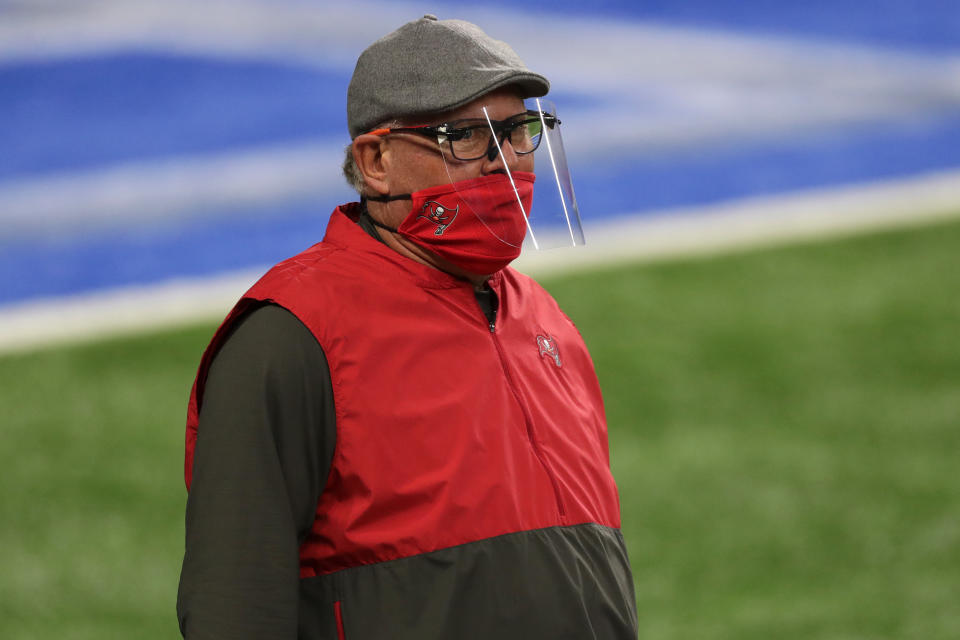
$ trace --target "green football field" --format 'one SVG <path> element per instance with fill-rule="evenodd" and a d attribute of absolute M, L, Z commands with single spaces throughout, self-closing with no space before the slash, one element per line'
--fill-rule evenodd
<path fill-rule="evenodd" d="M 960 221 L 929 227 L 728 255 L 599 270 L 545 281 L 580 328 L 594 356 L 607 403 L 612 459 L 636 581 L 642 639 L 960 639 Z M 178 638 L 174 608 L 183 541 L 182 441 L 186 399 L 198 359 L 215 325 L 207 324 L 143 336 L 0 357 L 3 440 L 0 461 L 0 638 Z"/>

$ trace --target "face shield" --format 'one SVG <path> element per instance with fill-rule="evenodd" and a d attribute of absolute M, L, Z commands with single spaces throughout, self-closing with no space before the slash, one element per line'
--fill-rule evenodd
<path fill-rule="evenodd" d="M 524 244 L 538 250 L 556 247 L 584 245 L 583 231 L 560 133 L 560 121 L 552 104 L 542 99 L 532 99 L 524 103 L 520 113 L 503 113 L 504 105 L 480 105 L 471 117 L 439 124 L 373 130 L 371 135 L 416 134 L 438 156 L 411 169 L 433 185 L 413 192 L 366 197 L 370 201 L 385 202 L 408 199 L 413 201 L 408 215 L 396 229 L 374 219 L 373 224 L 395 233 L 470 273 L 491 275 L 518 257 Z"/>
<path fill-rule="evenodd" d="M 452 216 L 472 218 L 499 243 L 518 249 L 525 242 L 536 250 L 585 244 L 581 222 L 560 132 L 561 122 L 552 103 L 539 97 L 524 102 L 525 111 L 500 120 L 494 119 L 488 106 L 480 106 L 482 117 L 453 121 L 435 127 L 438 146 L 453 190 L 457 196 L 457 210 L 439 203 L 426 213 L 440 224 L 453 225 Z"/>

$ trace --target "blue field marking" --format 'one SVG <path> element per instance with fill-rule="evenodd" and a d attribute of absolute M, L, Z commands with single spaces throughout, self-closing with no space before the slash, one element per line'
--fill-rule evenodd
<path fill-rule="evenodd" d="M 704 205 L 731 199 L 884 180 L 960 167 L 960 113 L 953 117 L 939 120 L 854 127 L 759 143 L 748 141 L 736 148 L 703 146 L 683 152 L 637 157 L 619 156 L 606 163 L 580 164 L 573 158 L 570 163 L 584 220 L 596 219 L 598 212 L 635 215 L 672 208 Z"/>
<path fill-rule="evenodd" d="M 331 211 L 312 201 L 285 203 L 280 211 L 239 211 L 219 212 L 186 225 L 167 225 L 133 230 L 115 231 L 76 239 L 39 241 L 4 247 L 0 253 L 0 273 L 5 274 L 5 286 L 0 289 L 0 305 L 46 297 L 54 297 L 124 286 L 147 284 L 180 277 L 197 277 L 275 263 L 308 247 L 321 240 Z"/>
<path fill-rule="evenodd" d="M 344 98 L 350 74 L 270 61 L 227 60 L 161 53 L 125 52 L 88 57 L 43 61 L 0 66 L 0 136 L 5 150 L 0 155 L 0 180 L 27 175 L 76 170 L 101 165 L 205 153 L 315 137 L 348 138 Z"/>
<path fill-rule="evenodd" d="M 544 20 L 543 29 L 549 29 L 549 19 L 555 15 L 614 18 L 636 21 L 653 21 L 678 26 L 720 29 L 760 35 L 766 34 L 825 40 L 931 53 L 960 52 L 960 4 L 955 0 L 809 0 L 802 2 L 775 0 L 647 0 L 640 2 L 624 0 L 596 0 L 588 3 L 577 0 L 527 0 L 522 4 L 525 11 L 540 12 Z M 455 17 L 460 5 L 454 2 L 439 2 L 443 9 L 435 10 L 441 18 Z M 488 0 L 485 5 L 516 9 L 517 3 L 509 0 Z"/>

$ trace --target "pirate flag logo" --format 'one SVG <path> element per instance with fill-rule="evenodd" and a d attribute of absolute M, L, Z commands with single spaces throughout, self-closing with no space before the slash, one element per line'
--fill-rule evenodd
<path fill-rule="evenodd" d="M 553 359 L 554 362 L 557 367 L 562 367 L 558 346 L 555 339 L 551 336 L 537 335 L 537 341 L 540 357 L 548 356 Z"/>
<path fill-rule="evenodd" d="M 437 225 L 434 235 L 438 236 L 443 235 L 444 231 L 453 223 L 458 213 L 459 204 L 455 209 L 451 210 L 436 201 L 427 201 L 423 206 L 418 218 L 423 218 Z"/>

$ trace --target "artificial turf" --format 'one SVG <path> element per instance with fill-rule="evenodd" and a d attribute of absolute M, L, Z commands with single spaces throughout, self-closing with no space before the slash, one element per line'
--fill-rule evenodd
<path fill-rule="evenodd" d="M 593 354 L 607 403 L 613 469 L 620 487 L 624 529 L 635 573 L 641 639 L 845 638 L 951 640 L 960 637 L 960 372 L 960 221 L 933 226 L 712 257 L 631 265 L 548 279 L 544 283 L 577 323 Z M 0 357 L 0 404 L 3 408 L 0 501 L 0 638 L 177 638 L 174 606 L 183 542 L 182 442 L 186 399 L 200 353 L 215 326 L 208 324 L 159 333 Z"/>

